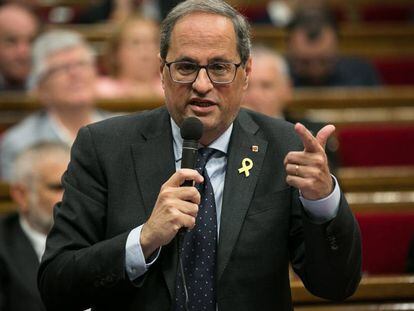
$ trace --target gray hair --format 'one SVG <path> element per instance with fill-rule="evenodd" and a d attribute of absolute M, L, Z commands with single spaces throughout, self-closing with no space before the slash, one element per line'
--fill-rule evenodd
<path fill-rule="evenodd" d="M 258 46 L 253 46 L 251 52 L 253 59 L 253 68 L 254 66 L 254 58 L 257 57 L 257 58 L 262 57 L 270 57 L 274 62 L 281 74 L 288 79 L 290 79 L 290 74 L 288 65 L 285 59 L 282 55 L 271 49 L 263 45 L 256 45 Z"/>
<path fill-rule="evenodd" d="M 12 166 L 11 184 L 21 184 L 30 185 L 37 177 L 37 171 L 39 163 L 40 163 L 51 158 L 59 161 L 70 157 L 70 147 L 60 142 L 55 142 L 43 141 L 30 146 L 23 150 L 14 160 Z"/>
<path fill-rule="evenodd" d="M 28 89 L 32 89 L 36 87 L 47 70 L 47 58 L 52 54 L 68 49 L 78 47 L 84 47 L 87 51 L 92 61 L 95 61 L 95 53 L 91 47 L 78 32 L 67 30 L 50 30 L 39 36 L 35 41 L 32 48 L 32 69 L 28 78 Z"/>
<path fill-rule="evenodd" d="M 195 12 L 202 12 L 216 14 L 229 18 L 233 24 L 237 39 L 237 49 L 241 59 L 242 64 L 246 63 L 250 55 L 251 42 L 250 37 L 250 27 L 245 17 L 227 3 L 221 0 L 189 0 L 181 3 L 174 8 L 167 16 L 161 24 L 160 37 L 160 57 L 165 60 L 168 53 L 172 30 L 178 20 L 185 16 Z"/>

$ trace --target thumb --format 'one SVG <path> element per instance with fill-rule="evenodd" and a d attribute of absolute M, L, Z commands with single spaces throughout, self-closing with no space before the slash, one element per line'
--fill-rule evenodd
<path fill-rule="evenodd" d="M 324 148 L 328 139 L 335 131 L 335 126 L 331 125 L 326 125 L 317 133 L 316 138 L 320 145 Z"/>

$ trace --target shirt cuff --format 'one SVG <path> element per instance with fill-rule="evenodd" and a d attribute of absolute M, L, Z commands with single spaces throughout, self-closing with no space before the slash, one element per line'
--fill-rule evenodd
<path fill-rule="evenodd" d="M 334 189 L 331 194 L 326 197 L 319 200 L 309 200 L 305 198 L 300 194 L 299 198 L 305 210 L 313 222 L 320 224 L 332 220 L 337 215 L 339 208 L 341 194 L 340 193 L 340 188 L 336 178 L 332 175 L 334 183 Z"/>
<path fill-rule="evenodd" d="M 146 262 L 145 257 L 142 250 L 140 242 L 140 237 L 143 224 L 130 231 L 126 243 L 125 252 L 126 256 L 125 259 L 125 263 L 126 271 L 130 281 L 132 281 L 143 275 L 149 268 L 158 258 L 160 253 L 161 247 L 152 255 L 148 258 L 149 262 Z"/>

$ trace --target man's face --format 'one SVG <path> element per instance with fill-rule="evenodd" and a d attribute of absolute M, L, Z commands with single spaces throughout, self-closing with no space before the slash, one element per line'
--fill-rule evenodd
<path fill-rule="evenodd" d="M 35 180 L 28 190 L 27 203 L 27 218 L 29 222 L 38 229 L 46 233 L 49 231 L 53 223 L 53 208 L 56 203 L 62 200 L 63 190 L 61 183 L 61 177 L 67 166 L 68 158 L 62 157 L 55 159 L 47 156 L 36 168 L 38 173 L 37 174 Z"/>
<path fill-rule="evenodd" d="M 20 8 L 12 6 L 3 8 L 0 12 L 0 72 L 6 79 L 16 83 L 22 83 L 25 81 L 30 70 L 30 62 L 31 44 L 36 34 L 38 25 L 34 18 Z"/>
<path fill-rule="evenodd" d="M 298 29 L 293 31 L 290 37 L 289 44 L 289 50 L 288 54 L 292 65 L 292 70 L 301 78 L 309 81 L 309 83 L 317 85 L 324 83 L 333 70 L 337 55 L 337 39 L 334 31 L 330 28 L 326 27 L 322 31 L 319 37 L 314 40 L 309 40 L 304 29 Z"/>
<path fill-rule="evenodd" d="M 186 117 L 193 116 L 198 117 L 205 126 L 201 143 L 207 145 L 220 136 L 229 126 L 233 121 L 238 113 L 242 97 L 247 85 L 247 79 L 251 69 L 251 61 L 249 60 L 245 67 L 241 66 L 237 69 L 233 83 L 223 85 L 213 84 L 210 80 L 205 69 L 201 69 L 194 83 L 182 84 L 173 81 L 170 76 L 169 69 L 161 63 L 161 71 L 167 107 L 175 122 L 180 125 Z M 236 45 L 236 37 L 233 25 L 230 19 L 218 15 L 203 13 L 192 13 L 178 20 L 172 32 L 169 50 L 165 62 L 182 61 L 190 61 L 201 65 L 205 65 L 216 62 L 223 62 L 240 63 L 240 58 Z"/>
<path fill-rule="evenodd" d="M 243 106 L 270 116 L 273 117 L 283 117 L 283 111 L 291 98 L 291 87 L 289 78 L 282 71 L 280 65 L 274 57 L 267 55 L 260 55 L 252 58 L 252 71 L 249 80 L 249 85 L 243 101 Z"/>
<path fill-rule="evenodd" d="M 38 94 L 43 104 L 51 107 L 69 109 L 94 105 L 95 95 L 95 85 L 96 73 L 94 64 L 86 48 L 79 46 L 54 53 L 49 56 L 46 63 L 46 69 L 43 77 L 39 83 L 38 90 Z"/>

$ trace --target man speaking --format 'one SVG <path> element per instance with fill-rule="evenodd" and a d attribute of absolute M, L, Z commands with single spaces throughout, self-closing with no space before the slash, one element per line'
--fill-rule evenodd
<path fill-rule="evenodd" d="M 81 129 L 72 150 L 72 159 L 62 181 L 65 189 L 63 201 L 55 207 L 55 224 L 48 238 L 47 247 L 39 273 L 39 284 L 43 299 L 49 310 L 81 310 L 91 307 L 95 310 L 292 310 L 288 273 L 289 260 L 309 291 L 321 297 L 338 300 L 346 298 L 354 292 L 360 279 L 361 247 L 358 227 L 337 182 L 330 174 L 324 148 L 326 140 L 334 131 L 334 126 L 326 126 L 314 138 L 301 123 L 294 125 L 246 110 L 240 110 L 241 99 L 247 86 L 251 68 L 249 28 L 244 18 L 225 2 L 218 0 L 189 0 L 180 4 L 171 11 L 162 24 L 160 51 L 160 71 L 165 92 L 165 107 L 139 114 L 114 118 Z M 197 117 L 203 125 L 195 169 L 180 169 L 183 140 L 179 130 L 188 117 Z"/>

